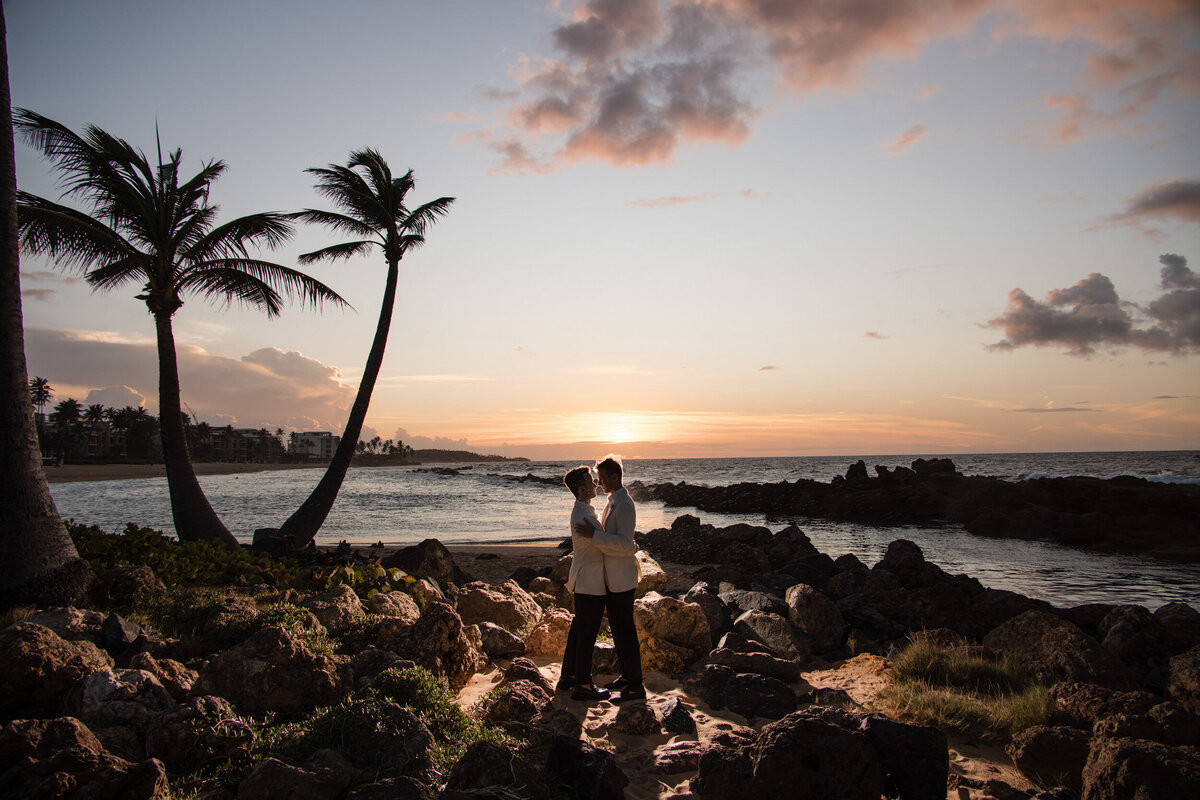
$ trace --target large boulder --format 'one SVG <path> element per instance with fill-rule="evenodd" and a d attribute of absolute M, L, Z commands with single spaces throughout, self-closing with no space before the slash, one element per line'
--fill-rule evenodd
<path fill-rule="evenodd" d="M 149 566 L 145 565 L 113 567 L 99 577 L 97 594 L 107 598 L 110 602 L 117 603 L 133 601 L 166 593 L 166 587 Z"/>
<path fill-rule="evenodd" d="M 635 591 L 635 597 L 640 598 L 651 592 L 656 592 L 669 582 L 669 578 L 666 573 L 654 558 L 647 552 L 639 549 L 635 554 L 639 569 L 639 581 Z"/>
<path fill-rule="evenodd" d="M 341 584 L 303 601 L 300 605 L 311 612 L 329 632 L 338 633 L 344 631 L 353 625 L 362 622 L 366 616 L 366 610 L 354 590 L 349 586 Z"/>
<path fill-rule="evenodd" d="M 797 632 L 783 617 L 772 613 L 751 610 L 744 613 L 735 620 L 734 631 L 759 642 L 773 655 L 778 658 L 802 661 L 812 653 L 812 641 L 806 634 Z"/>
<path fill-rule="evenodd" d="M 174 771 L 181 773 L 191 772 L 210 764 L 236 758 L 248 753 L 256 739 L 253 727 L 236 713 L 226 699 L 210 696 L 194 697 L 184 706 L 154 719 L 150 724 L 146 739 L 146 750 L 148 754 L 169 764 Z"/>
<path fill-rule="evenodd" d="M 48 628 L 35 623 L 20 622 L 0 632 L 0 670 L 4 683 L 0 696 L 0 719 L 7 720 L 19 717 L 53 717 L 65 711 L 65 700 L 71 690 L 90 674 L 112 668 L 113 660 L 89 640 L 67 641 Z"/>
<path fill-rule="evenodd" d="M 568 612 L 559 609 L 547 612 L 539 623 L 533 627 L 525 637 L 527 652 L 532 655 L 561 657 L 564 653 L 572 617 Z"/>
<path fill-rule="evenodd" d="M 1083 800 L 1123 800 L 1130 797 L 1139 800 L 1173 800 L 1196 797 L 1200 789 L 1200 752 L 1196 748 L 1184 747 L 1176 748 L 1141 739 L 1116 739 L 1100 738 L 1093 744 L 1083 771 Z"/>
<path fill-rule="evenodd" d="M 709 584 L 702 582 L 697 582 L 687 593 L 683 598 L 684 602 L 699 605 L 709 625 L 711 645 L 715 646 L 723 635 L 733 629 L 733 617 L 728 607 L 715 593 L 710 590 Z"/>
<path fill-rule="evenodd" d="M 66 606 L 47 608 L 37 611 L 24 619 L 23 622 L 41 625 L 51 630 L 62 638 L 70 641 L 87 640 L 95 644 L 99 643 L 105 615 L 96 611 Z"/>
<path fill-rule="evenodd" d="M 752 673 L 767 676 L 789 683 L 799 681 L 802 675 L 802 667 L 798 661 L 777 658 L 766 653 L 752 652 L 740 652 L 720 646 L 709 653 L 708 663 L 726 666 L 740 673 Z"/>
<path fill-rule="evenodd" d="M 1051 683 L 1059 681 L 1092 683 L 1116 689 L 1128 688 L 1131 682 L 1129 672 L 1121 662 L 1095 639 L 1070 622 L 1058 616 L 1044 611 L 1029 610 L 994 629 L 984 637 L 983 645 L 996 653 L 1013 656 L 1038 682 Z"/>
<path fill-rule="evenodd" d="M 169 800 L 170 794 L 164 765 L 154 758 L 133 764 L 106 752 L 94 734 L 79 720 L 68 716 L 52 719 L 13 720 L 0 731 L 0 788 L 7 798 L 94 798 L 98 800 L 133 798 L 140 800 Z"/>
<path fill-rule="evenodd" d="M 499 625 L 488 622 L 482 622 L 477 624 L 480 632 L 480 639 L 483 652 L 491 660 L 505 660 L 524 655 L 527 646 L 523 640 Z"/>
<path fill-rule="evenodd" d="M 369 597 L 365 603 L 372 614 L 398 618 L 409 624 L 414 622 L 420 617 L 420 609 L 413 597 L 404 592 L 394 590 L 389 592 L 379 592 Z"/>
<path fill-rule="evenodd" d="M 1031 781 L 1042 786 L 1067 786 L 1077 793 L 1082 791 L 1082 773 L 1088 758 L 1091 745 L 1091 737 L 1089 733 L 1068 726 L 1034 726 L 1017 733 L 1006 747 L 1005 751 L 1019 770 Z"/>
<path fill-rule="evenodd" d="M 175 709 L 178 705 L 172 696 L 152 673 L 136 669 L 116 669 L 94 673 L 83 680 L 79 700 L 79 717 L 93 728 L 117 725 L 126 726 L 138 732 L 144 732 L 151 721 L 160 715 Z"/>
<path fill-rule="evenodd" d="M 884 770 L 878 753 L 867 736 L 796 712 L 764 727 L 751 744 L 736 748 L 710 748 L 700 758 L 698 776 L 692 780 L 691 788 L 701 798 L 713 800 L 738 797 L 785 797 L 797 800 L 824 800 L 835 797 L 845 800 L 878 800 L 885 790 Z"/>
<path fill-rule="evenodd" d="M 273 757 L 269 757 L 262 760 L 238 785 L 237 800 L 336 800 L 349 786 L 349 777 L 344 770 L 325 767 L 306 768 L 306 766 L 294 766 Z"/>
<path fill-rule="evenodd" d="M 784 683 L 777 679 L 752 673 L 738 673 L 729 667 L 709 663 L 699 675 L 691 677 L 684 682 L 686 690 L 698 697 L 714 710 L 726 708 L 748 719 L 759 718 L 778 719 L 795 710 L 798 701 L 793 691 Z"/>
<path fill-rule="evenodd" d="M 711 646 L 710 630 L 703 609 L 698 605 L 652 592 L 634 602 L 634 619 L 640 639 L 656 639 L 676 645 L 689 651 L 697 658 L 707 653 Z"/>
<path fill-rule="evenodd" d="M 550 796 L 549 789 L 535 768 L 514 757 L 510 750 L 490 742 L 480 741 L 471 745 L 450 771 L 443 796 L 452 796 L 457 792 L 465 793 L 490 787 L 502 788 L 508 791 L 502 796 L 517 796 L 531 800 L 542 800 Z"/>
<path fill-rule="evenodd" d="M 498 723 L 509 721 L 515 721 L 528 724 L 546 708 L 553 696 L 539 681 L 522 679 L 511 681 L 506 681 L 494 690 L 488 700 L 485 717 L 490 722 Z"/>
<path fill-rule="evenodd" d="M 129 665 L 130 669 L 142 670 L 154 675 L 167 691 L 177 700 L 185 696 L 189 693 L 198 677 L 198 673 L 178 661 L 167 658 L 156 658 L 149 653 L 136 653 L 130 660 Z"/>
<path fill-rule="evenodd" d="M 236 648 L 212 656 L 201 665 L 198 678 L 193 688 L 193 695 L 214 695 L 229 699 L 243 713 L 260 713 L 268 711 L 292 711 L 330 704 L 342 695 L 342 686 L 335 662 L 324 656 L 314 655 L 302 642 L 281 626 L 271 626 L 260 630 Z"/>
<path fill-rule="evenodd" d="M 460 691 L 485 662 L 485 658 L 473 644 L 467 634 L 462 619 L 447 603 L 433 602 L 426 607 L 416 622 L 398 631 L 396 635 L 381 645 L 427 669 L 435 675 L 444 677 L 455 692 Z"/>
<path fill-rule="evenodd" d="M 412 576 L 432 579 L 443 587 L 453 584 L 462 585 L 472 581 L 471 576 L 458 567 L 449 551 L 437 539 L 426 539 L 418 545 L 401 549 L 382 560 L 382 566 L 387 568 L 398 567 Z"/>
<path fill-rule="evenodd" d="M 543 610 L 533 597 L 514 581 L 510 580 L 502 584 L 496 585 L 480 582 L 473 582 L 461 587 L 457 600 L 457 610 L 464 624 L 470 625 L 485 622 L 494 623 L 514 633 L 528 629 L 542 618 Z"/>
<path fill-rule="evenodd" d="M 1116 715 L 1145 715 L 1162 699 L 1143 691 L 1130 691 L 1122 692 L 1092 684 L 1063 682 L 1055 684 L 1049 688 L 1049 697 L 1055 708 L 1055 716 L 1066 724 L 1090 732 L 1098 720 Z"/>
<path fill-rule="evenodd" d="M 872 715 L 863 720 L 859 728 L 875 748 L 881 759 L 888 783 L 900 797 L 909 800 L 924 798 L 939 800 L 945 796 L 949 769 L 949 754 L 946 735 L 935 727 L 902 723 L 880 715 Z"/>
<path fill-rule="evenodd" d="M 1168 694 L 1185 708 L 1193 713 L 1200 714 L 1200 644 L 1170 659 L 1169 665 Z"/>
<path fill-rule="evenodd" d="M 788 608 L 787 617 L 791 624 L 808 635 L 813 640 L 813 647 L 816 652 L 825 652 L 840 647 L 845 634 L 845 622 L 835 603 L 815 588 L 806 584 L 797 584 L 787 590 L 785 598 Z"/>
<path fill-rule="evenodd" d="M 617 765 L 612 754 L 592 746 L 574 737 L 559 735 L 552 739 L 545 769 L 565 790 L 566 796 L 572 800 L 625 800 L 624 790 L 630 781 Z"/>

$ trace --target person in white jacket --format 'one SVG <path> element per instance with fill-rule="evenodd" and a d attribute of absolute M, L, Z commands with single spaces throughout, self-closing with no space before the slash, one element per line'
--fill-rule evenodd
<path fill-rule="evenodd" d="M 610 691 L 593 686 L 591 672 L 592 658 L 596 640 L 605 608 L 606 595 L 603 552 L 593 545 L 592 537 L 574 533 L 575 527 L 586 522 L 597 530 L 603 527 L 590 503 L 597 493 L 589 466 L 580 466 L 568 471 L 563 482 L 576 498 L 571 514 L 570 523 L 572 531 L 572 561 L 566 586 L 573 594 L 575 611 L 567 637 L 557 691 L 571 691 L 573 700 L 607 700 Z"/>
<path fill-rule="evenodd" d="M 621 693 L 613 699 L 618 703 L 630 700 L 644 700 L 646 696 L 643 680 L 639 644 L 633 613 L 635 594 L 641 573 L 635 555 L 637 547 L 634 537 L 636 522 L 636 508 L 623 484 L 623 470 L 621 462 L 614 456 L 608 456 L 596 465 L 600 486 L 609 496 L 598 526 L 588 519 L 573 524 L 573 534 L 591 539 L 591 546 L 603 554 L 603 576 L 605 592 L 605 606 L 621 671 L 620 677 L 604 688 Z"/>

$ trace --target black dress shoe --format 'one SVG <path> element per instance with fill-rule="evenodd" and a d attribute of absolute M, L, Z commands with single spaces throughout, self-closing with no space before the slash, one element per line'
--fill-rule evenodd
<path fill-rule="evenodd" d="M 575 686 L 571 693 L 571 698 L 577 700 L 596 701 L 609 700 L 610 694 L 606 689 L 589 686 Z"/>
<path fill-rule="evenodd" d="M 555 687 L 555 692 L 558 693 L 570 691 L 574 688 L 575 684 L 571 681 L 560 680 Z"/>
<path fill-rule="evenodd" d="M 630 701 L 647 700 L 647 693 L 644 687 L 627 687 L 616 696 L 612 701 L 618 704 Z"/>
<path fill-rule="evenodd" d="M 627 679 L 623 676 L 621 676 L 616 679 L 606 684 L 604 688 L 608 689 L 610 691 L 619 691 L 624 689 L 629 685 Z"/>

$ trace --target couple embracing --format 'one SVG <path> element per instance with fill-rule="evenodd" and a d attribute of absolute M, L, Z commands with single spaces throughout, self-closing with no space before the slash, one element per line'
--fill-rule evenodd
<path fill-rule="evenodd" d="M 610 699 L 610 692 L 620 692 L 611 699 L 617 703 L 647 698 L 642 677 L 640 650 L 633 614 L 635 591 L 640 578 L 634 538 L 637 510 L 622 483 L 622 465 L 617 458 L 610 456 L 595 465 L 599 488 L 609 496 L 600 518 L 590 504 L 597 494 L 597 485 L 588 466 L 578 466 L 565 474 L 564 483 L 576 498 L 571 515 L 573 558 L 566 587 L 573 593 L 575 612 L 569 632 L 557 690 L 571 692 L 572 699 L 593 701 Z M 603 688 L 593 685 L 591 672 L 592 658 L 596 638 L 606 611 L 621 672 L 620 677 Z"/>

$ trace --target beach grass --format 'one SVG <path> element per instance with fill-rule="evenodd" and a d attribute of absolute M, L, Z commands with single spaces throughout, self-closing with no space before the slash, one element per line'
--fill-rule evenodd
<path fill-rule="evenodd" d="M 888 684 L 876 698 L 876 705 L 897 717 L 994 741 L 1006 741 L 1021 730 L 1047 722 L 1052 711 L 1047 688 L 1035 682 L 1012 660 L 993 660 L 968 647 L 945 647 L 921 640 L 910 645 L 894 659 Z"/>

